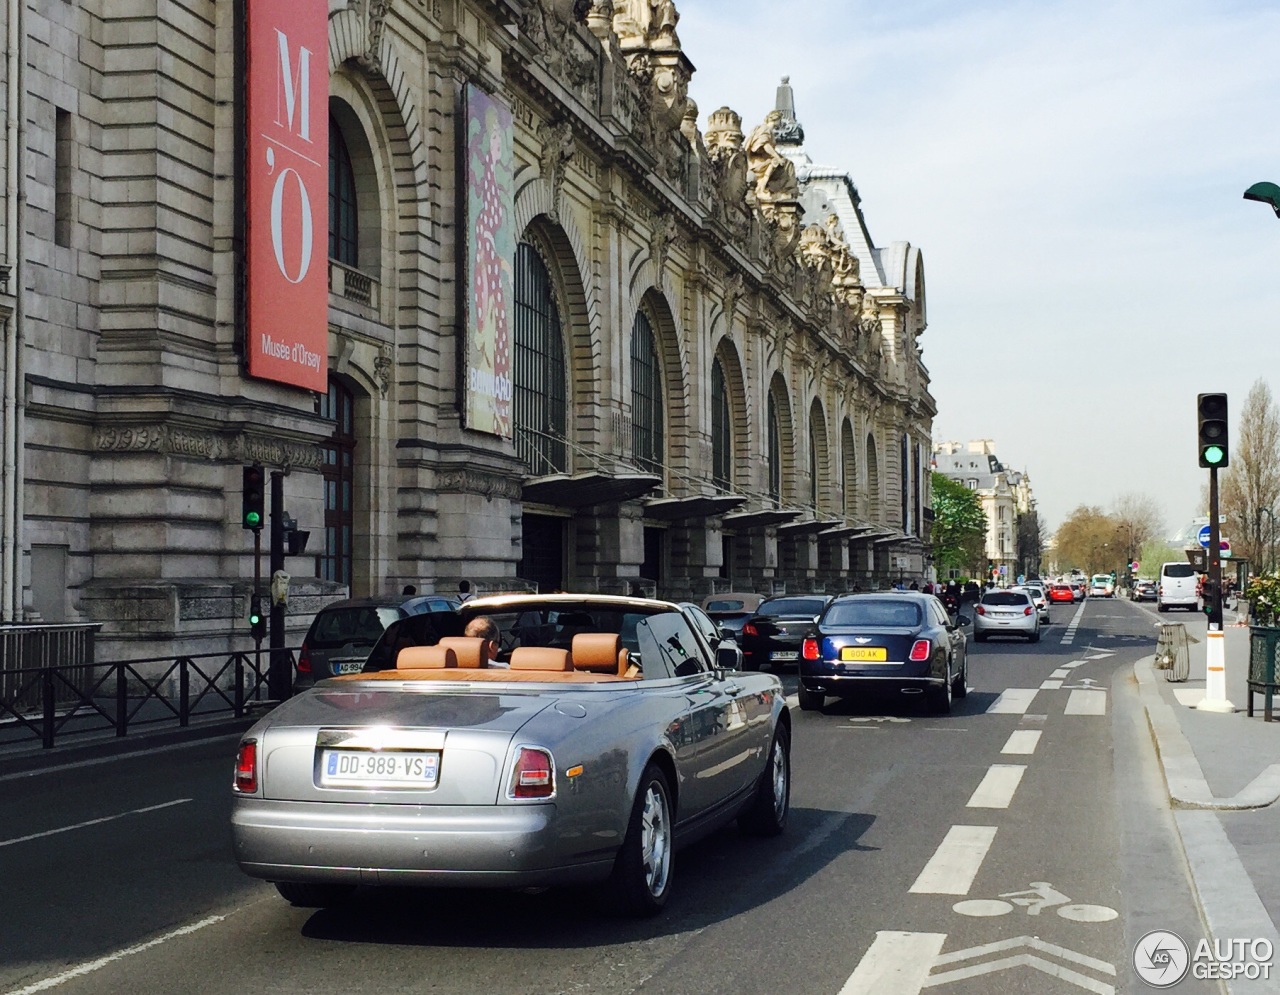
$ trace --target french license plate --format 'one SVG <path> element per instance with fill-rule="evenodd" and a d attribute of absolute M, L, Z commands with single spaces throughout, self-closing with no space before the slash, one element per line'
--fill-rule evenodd
<path fill-rule="evenodd" d="M 860 647 L 841 647 L 841 661 L 883 662 L 887 661 L 887 652 L 886 648 Z"/>
<path fill-rule="evenodd" d="M 779 661 L 794 661 L 798 659 L 798 651 L 772 651 L 769 659 Z"/>
<path fill-rule="evenodd" d="M 322 786 L 377 785 L 401 785 L 430 788 L 437 786 L 440 757 L 439 751 L 410 752 L 406 751 L 382 751 L 338 750 L 323 750 L 321 769 L 321 782 Z"/>
<path fill-rule="evenodd" d="M 353 660 L 340 660 L 335 662 L 334 670 L 337 675 L 359 673 L 362 669 L 364 662 L 363 658 Z"/>

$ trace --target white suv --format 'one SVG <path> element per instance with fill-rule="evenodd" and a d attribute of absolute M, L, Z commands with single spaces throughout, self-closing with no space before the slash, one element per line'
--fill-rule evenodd
<path fill-rule="evenodd" d="M 1192 566 L 1186 562 L 1171 561 L 1162 564 L 1157 587 L 1157 610 L 1162 613 L 1173 607 L 1183 607 L 1195 612 L 1199 608 L 1198 589 L 1198 578 Z"/>

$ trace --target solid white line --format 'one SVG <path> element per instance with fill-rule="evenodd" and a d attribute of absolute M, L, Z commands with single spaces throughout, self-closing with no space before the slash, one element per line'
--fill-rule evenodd
<path fill-rule="evenodd" d="M 1014 754 L 1029 755 L 1034 753 L 1042 734 L 1041 730 L 1017 730 L 1012 733 L 1001 751 L 1004 754 Z"/>
<path fill-rule="evenodd" d="M 966 807 L 1004 809 L 1008 808 L 1026 769 L 1026 765 L 1010 765 L 996 764 L 991 766 L 969 800 Z"/>
<path fill-rule="evenodd" d="M 150 748 L 112 755 L 8 774 L 0 775 L 0 782 L 23 779 L 51 773 L 111 763 L 116 761 L 142 757 L 153 757 L 161 753 L 204 746 L 222 739 L 237 739 L 242 736 L 243 732 L 203 737 L 197 740 Z"/>
<path fill-rule="evenodd" d="M 1041 690 L 1054 690 L 1062 688 L 1063 680 L 1045 680 L 1040 687 Z"/>
<path fill-rule="evenodd" d="M 223 920 L 226 916 L 212 916 L 203 920 L 175 930 L 147 942 L 123 949 L 99 959 L 81 964 L 65 972 L 9 993 L 7 995 L 29 995 L 55 987 L 75 978 L 94 972 L 116 961 L 159 945 L 170 940 L 193 932 Z"/>
<path fill-rule="evenodd" d="M 1063 714 L 1088 715 L 1106 715 L 1106 692 L 1102 690 L 1079 689 L 1072 690 Z"/>
<path fill-rule="evenodd" d="M 918 995 L 948 934 L 889 931 L 877 931 L 875 939 L 850 977 L 841 989 L 839 995 Z"/>
<path fill-rule="evenodd" d="M 141 814 L 159 810 L 190 802 L 192 799 L 184 798 L 157 805 L 137 809 L 72 825 L 45 831 L 7 840 L 0 841 L 0 847 L 12 845 L 104 823 L 116 820 L 131 815 Z"/>
<path fill-rule="evenodd" d="M 951 826 L 946 836 L 909 890 L 910 893 L 931 894 L 966 895 L 996 835 L 997 828 L 993 826 L 959 826 Z"/>
<path fill-rule="evenodd" d="M 1022 714 L 1026 712 L 1037 692 L 1038 688 L 1008 688 L 1000 694 L 994 702 L 987 709 L 987 713 L 999 713 Z"/>

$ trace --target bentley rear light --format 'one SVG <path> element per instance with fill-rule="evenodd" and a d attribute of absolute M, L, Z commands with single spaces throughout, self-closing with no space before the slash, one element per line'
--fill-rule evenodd
<path fill-rule="evenodd" d="M 757 637 L 759 634 L 757 629 L 752 623 L 748 622 L 744 626 L 742 631 L 744 636 Z"/>
<path fill-rule="evenodd" d="M 296 668 L 298 673 L 311 673 L 312 667 L 309 646 L 304 642 L 300 650 Z"/>
<path fill-rule="evenodd" d="M 804 638 L 802 645 L 802 656 L 804 660 L 816 661 L 820 659 L 819 640 L 814 638 Z"/>
<path fill-rule="evenodd" d="M 931 645 L 929 640 L 925 639 L 918 639 L 913 644 L 910 651 L 909 658 L 912 662 L 919 662 L 926 661 L 929 657 L 931 650 Z"/>
<path fill-rule="evenodd" d="M 541 748 L 521 746 L 517 750 L 508 797 L 515 799 L 547 799 L 553 797 L 555 792 L 554 760 L 550 752 Z"/>
<path fill-rule="evenodd" d="M 255 793 L 257 789 L 257 774 L 256 741 L 248 740 L 240 744 L 237 755 L 235 777 L 233 787 L 235 791 L 242 793 Z"/>

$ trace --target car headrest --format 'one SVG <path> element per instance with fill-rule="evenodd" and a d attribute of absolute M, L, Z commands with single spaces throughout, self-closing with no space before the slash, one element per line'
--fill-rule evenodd
<path fill-rule="evenodd" d="M 575 670 L 603 673 L 618 673 L 621 639 L 618 634 L 600 633 L 579 633 L 573 637 L 571 651 L 572 663 Z"/>
<path fill-rule="evenodd" d="M 406 647 L 400 650 L 396 658 L 396 669 L 438 669 L 455 668 L 459 665 L 454 650 L 440 645 Z"/>
<path fill-rule="evenodd" d="M 573 670 L 570 653 L 566 650 L 547 647 L 519 647 L 512 651 L 509 664 L 511 670 L 553 671 L 560 672 Z"/>
<path fill-rule="evenodd" d="M 481 667 L 487 662 L 483 658 L 483 647 L 485 640 L 480 637 L 451 636 L 440 638 L 438 645 L 451 649 L 457 654 L 457 667 L 473 669 Z"/>

